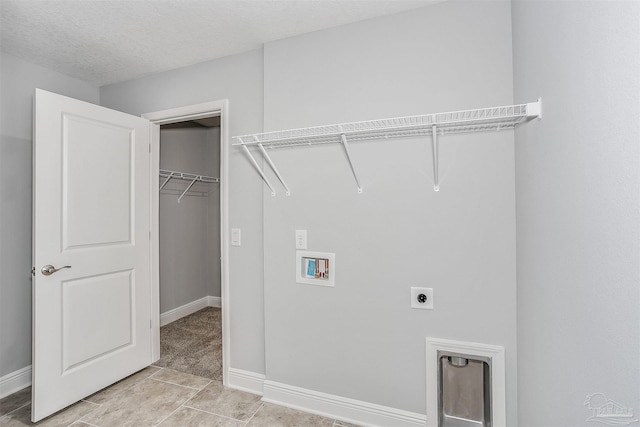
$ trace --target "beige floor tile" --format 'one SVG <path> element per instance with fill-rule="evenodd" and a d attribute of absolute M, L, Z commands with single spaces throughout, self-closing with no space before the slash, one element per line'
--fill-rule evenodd
<path fill-rule="evenodd" d="M 183 407 L 179 409 L 159 425 L 159 427 L 195 427 L 199 426 L 216 427 L 240 427 L 244 426 L 244 422 L 212 414 L 195 409 Z"/>
<path fill-rule="evenodd" d="M 0 427 L 17 427 L 28 426 L 51 427 L 66 427 L 83 417 L 96 410 L 100 406 L 95 404 L 81 401 L 73 405 L 34 424 L 30 422 L 31 414 L 31 406 L 30 404 L 19 409 L 0 419 Z"/>
<path fill-rule="evenodd" d="M 7 414 L 31 402 L 31 387 L 27 387 L 0 400 L 0 416 Z"/>
<path fill-rule="evenodd" d="M 311 414 L 276 405 L 265 403 L 256 413 L 247 425 L 247 427 L 332 427 L 334 423 L 334 419 L 325 418 L 318 415 Z"/>
<path fill-rule="evenodd" d="M 139 427 L 156 425 L 169 415 L 195 394 L 197 390 L 192 389 L 151 379 L 146 379 L 105 401 L 98 410 L 83 418 L 82 421 L 102 427 L 119 427 L 132 426 Z"/>
<path fill-rule="evenodd" d="M 189 401 L 185 405 L 185 406 L 224 416 L 242 421 L 248 420 L 258 409 L 262 404 L 260 396 L 224 387 L 220 382 L 212 382 Z"/>
<path fill-rule="evenodd" d="M 202 389 L 212 381 L 206 378 L 200 377 L 186 373 L 176 371 L 171 369 L 166 368 L 154 373 L 151 377 L 152 379 L 166 382 L 200 390 Z"/>
<path fill-rule="evenodd" d="M 93 427 L 91 425 L 81 421 L 77 421 L 69 426 L 70 427 Z"/>
<path fill-rule="evenodd" d="M 345 421 L 336 420 L 334 424 L 334 427 L 362 427 L 360 425 L 344 422 Z"/>
<path fill-rule="evenodd" d="M 158 372 L 161 368 L 150 366 L 131 375 L 108 387 L 84 399 L 83 400 L 99 404 L 104 402 L 112 398 L 116 395 Z"/>

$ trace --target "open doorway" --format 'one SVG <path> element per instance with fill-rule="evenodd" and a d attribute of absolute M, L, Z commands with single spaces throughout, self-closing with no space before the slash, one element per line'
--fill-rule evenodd
<path fill-rule="evenodd" d="M 214 380 L 222 380 L 222 351 L 220 246 L 220 117 L 209 117 L 160 126 L 159 220 L 160 339 L 160 358 L 154 365 Z"/>
<path fill-rule="evenodd" d="M 229 345 L 228 278 L 228 238 L 227 155 L 226 100 L 207 103 L 146 114 L 142 115 L 156 125 L 153 130 L 158 135 L 152 148 L 152 172 L 155 188 L 152 192 L 152 258 L 155 286 L 158 291 L 154 298 L 156 318 L 161 328 L 153 343 L 155 365 L 227 383 Z"/>

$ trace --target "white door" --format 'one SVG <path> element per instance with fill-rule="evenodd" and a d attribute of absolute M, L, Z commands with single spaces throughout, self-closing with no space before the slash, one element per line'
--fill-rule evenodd
<path fill-rule="evenodd" d="M 144 119 L 37 89 L 35 98 L 33 241 L 33 327 L 32 420 L 37 421 L 152 363 L 151 345 L 150 196 L 150 122 Z"/>

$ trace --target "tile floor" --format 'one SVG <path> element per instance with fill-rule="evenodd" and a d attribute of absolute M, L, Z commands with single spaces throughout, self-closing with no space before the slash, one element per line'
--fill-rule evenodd
<path fill-rule="evenodd" d="M 260 396 L 224 387 L 220 381 L 210 379 L 155 366 L 151 366 L 35 424 L 30 423 L 30 387 L 0 400 L 0 427 L 12 427 L 36 425 L 50 427 L 83 427 L 92 426 L 103 427 L 146 426 L 179 427 L 201 426 L 214 427 L 287 427 L 300 426 L 339 427 L 352 425 L 335 420 L 263 402 Z"/>
<path fill-rule="evenodd" d="M 206 308 L 161 328 L 161 359 L 153 365 L 126 378 L 35 424 L 30 423 L 31 399 L 31 389 L 27 388 L 0 400 L 0 427 L 37 426 L 56 427 L 122 427 L 126 426 L 139 427 L 149 426 L 178 427 L 202 426 L 213 427 L 270 427 L 317 426 L 324 427 L 353 426 L 339 421 L 262 402 L 260 396 L 224 387 L 221 381 L 222 373 L 220 308 Z"/>

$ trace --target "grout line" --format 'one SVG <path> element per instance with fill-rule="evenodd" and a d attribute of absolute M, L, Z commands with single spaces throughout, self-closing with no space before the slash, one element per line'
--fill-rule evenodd
<path fill-rule="evenodd" d="M 77 402 L 84 402 L 92 405 L 101 406 L 102 404 L 100 403 L 92 402 L 88 400 L 86 400 L 86 397 L 85 399 L 81 399 Z"/>
<path fill-rule="evenodd" d="M 180 405 L 173 411 L 165 417 L 158 422 L 158 423 L 154 425 L 157 426 L 161 424 L 169 418 L 180 409 L 184 406 L 182 405 Z"/>
<path fill-rule="evenodd" d="M 184 407 L 184 403 L 185 403 L 191 399 L 197 394 L 198 394 L 198 391 L 195 391 L 194 394 L 193 394 L 190 396 L 181 404 L 173 411 L 157 423 L 155 426 L 159 426 L 161 424 L 169 418 L 180 409 Z"/>
<path fill-rule="evenodd" d="M 148 377 L 150 378 L 161 372 L 161 371 L 165 369 L 164 367 L 155 366 L 153 365 L 148 365 L 151 367 L 155 367 L 159 369 Z"/>
<path fill-rule="evenodd" d="M 150 379 L 155 381 L 173 385 L 185 388 L 192 390 L 200 391 L 206 387 L 206 384 L 204 387 L 200 388 L 193 387 L 180 384 L 179 384 L 165 380 L 154 378 L 150 378 Z"/>
<path fill-rule="evenodd" d="M 76 422 L 81 422 L 88 425 L 92 427 L 100 427 L 96 425 L 82 420 L 83 419 L 78 419 L 69 425 L 69 427 L 73 426 Z"/>
<path fill-rule="evenodd" d="M 31 403 L 30 399 L 29 402 L 26 403 L 7 413 L 1 416 L 0 415 L 0 419 L 7 417 L 17 411 L 31 404 Z"/>
<path fill-rule="evenodd" d="M 93 414 L 102 408 L 103 404 L 101 404 L 95 403 L 90 401 L 80 400 L 95 406 L 90 412 L 84 415 L 75 421 L 73 422 L 77 422 L 80 421 L 84 423 L 89 424 L 90 426 L 99 427 L 86 421 L 83 419 Z"/>
<path fill-rule="evenodd" d="M 213 383 L 214 380 L 210 380 L 200 391 L 204 390 L 206 388 L 212 383 Z"/>
<path fill-rule="evenodd" d="M 215 380 L 209 378 L 203 377 L 186 372 L 181 371 L 170 368 L 159 368 L 161 369 L 154 373 L 148 378 L 163 382 L 188 388 L 193 389 L 201 390 L 205 388 Z M 201 388 L 193 387 L 180 384 L 172 382 L 167 380 L 155 378 L 154 377 L 159 374 L 163 370 L 167 370 L 172 371 L 178 373 L 182 375 L 188 375 L 209 381 Z"/>
<path fill-rule="evenodd" d="M 154 426 L 158 426 L 172 417 L 170 416 L 172 415 L 179 411 L 182 406 L 182 404 L 175 409 L 168 415 L 162 419 L 160 421 L 158 424 L 154 424 Z"/>
<path fill-rule="evenodd" d="M 229 419 L 240 422 L 244 421 L 233 418 L 217 413 L 202 409 L 189 406 L 185 402 L 182 406 L 188 409 L 198 410 L 199 411 L 207 413 L 213 415 Z"/>
<path fill-rule="evenodd" d="M 264 403 L 261 403 L 261 404 L 258 408 L 253 414 L 247 421 L 245 424 L 245 427 L 249 424 L 253 418 L 254 418 L 258 411 L 264 407 Z"/>
<path fill-rule="evenodd" d="M 243 422 L 241 420 L 227 416 L 207 411 L 202 409 L 190 407 L 183 404 L 182 408 L 183 407 L 186 409 L 193 410 L 201 412 L 230 420 L 238 422 Z"/>
<path fill-rule="evenodd" d="M 183 402 L 181 406 L 188 407 L 187 404 L 189 402 L 193 399 L 197 397 L 204 389 L 204 388 L 201 390 L 195 390 L 195 393 L 188 398 L 188 399 Z"/>

